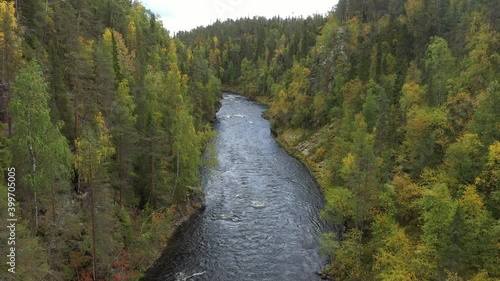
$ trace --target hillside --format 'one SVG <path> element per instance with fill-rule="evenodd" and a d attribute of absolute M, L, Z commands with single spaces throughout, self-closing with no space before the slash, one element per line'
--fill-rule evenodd
<path fill-rule="evenodd" d="M 137 2 L 120 0 L 106 1 L 46 1 L 19 0 L 0 2 L 0 81 L 2 86 L 0 104 L 0 169 L 5 174 L 0 183 L 0 217 L 4 222 L 9 218 L 16 218 L 15 231 L 2 227 L 0 238 L 3 252 L 13 246 L 15 257 L 9 258 L 12 264 L 1 263 L 0 280 L 137 280 L 161 253 L 174 226 L 202 205 L 203 199 L 198 171 L 202 160 L 200 156 L 206 144 L 214 135 L 210 127 L 220 96 L 220 82 L 209 68 L 199 49 L 186 47 L 181 41 L 172 38 L 153 13 Z M 14 234 L 16 240 L 6 240 Z"/>
<path fill-rule="evenodd" d="M 204 46 L 213 69 L 218 69 L 223 88 L 236 89 L 248 96 L 269 103 L 268 117 L 280 141 L 314 170 L 322 185 L 327 205 L 321 214 L 334 231 L 323 235 L 324 249 L 332 261 L 323 271 L 333 280 L 495 280 L 500 277 L 499 262 L 500 212 L 499 208 L 500 93 L 499 83 L 500 55 L 498 1 L 441 1 L 419 0 L 395 1 L 386 0 L 360 1 L 340 1 L 328 18 L 312 17 L 305 19 L 244 19 L 219 23 L 184 34 L 179 34 L 179 38 L 191 46 Z"/>

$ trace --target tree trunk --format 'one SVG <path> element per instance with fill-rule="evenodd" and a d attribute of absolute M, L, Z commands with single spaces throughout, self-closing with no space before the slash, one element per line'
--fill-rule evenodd
<path fill-rule="evenodd" d="M 179 175 L 179 169 L 180 171 L 179 165 L 180 167 L 179 158 L 179 152 L 177 152 L 176 167 L 176 176 L 175 180 L 173 193 L 172 196 L 172 201 L 173 199 L 175 203 L 175 195 L 177 188 L 178 179 Z"/>
<path fill-rule="evenodd" d="M 125 176 L 125 174 L 123 170 L 123 151 L 122 137 L 120 137 L 117 147 L 117 154 L 119 165 L 119 198 L 120 204 L 123 208 L 124 204 L 123 203 L 124 184 L 123 180 Z"/>
<path fill-rule="evenodd" d="M 151 192 L 149 198 L 150 203 L 152 203 L 153 196 L 155 191 L 155 176 L 156 178 L 155 171 L 155 166 L 154 147 L 153 140 L 152 137 L 150 141 L 151 153 Z"/>
<path fill-rule="evenodd" d="M 19 9 L 18 0 L 16 0 L 15 3 L 16 15 L 17 23 L 20 24 L 19 17 Z"/>
<path fill-rule="evenodd" d="M 51 203 L 52 207 L 52 219 L 54 226 L 56 222 L 55 203 L 55 189 L 54 184 L 51 185 L 52 189 Z"/>
<path fill-rule="evenodd" d="M 74 106 L 75 110 L 74 117 L 74 139 L 76 142 L 77 138 L 77 134 L 78 122 L 76 103 L 76 102 L 75 100 Z"/>
<path fill-rule="evenodd" d="M 92 171 L 91 173 L 89 183 L 90 187 L 91 205 L 91 210 L 92 230 L 92 256 L 93 276 L 93 280 L 97 280 L 97 274 L 96 253 L 96 228 L 95 207 L 94 188 L 93 186 Z"/>
<path fill-rule="evenodd" d="M 33 147 L 32 136 L 33 129 L 32 126 L 31 112 L 29 109 L 28 114 L 28 127 L 30 139 L 29 148 L 31 159 L 32 168 L 31 171 L 31 184 L 34 191 L 35 216 L 35 233 L 37 233 L 39 224 L 38 219 L 38 208 L 37 187 L 35 182 L 36 170 L 36 159 L 35 152 Z"/>

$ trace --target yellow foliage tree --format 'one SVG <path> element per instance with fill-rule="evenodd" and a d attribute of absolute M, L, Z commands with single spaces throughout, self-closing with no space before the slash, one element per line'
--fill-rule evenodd
<path fill-rule="evenodd" d="M 12 127 L 11 116 L 7 109 L 11 99 L 11 93 L 9 85 L 13 82 L 22 62 L 21 55 L 22 57 L 21 46 L 21 30 L 18 25 L 15 14 L 15 9 L 14 2 L 1 1 L 0 4 L 0 80 L 0 86 L 6 86 L 6 101 L 4 104 L 0 103 L 0 121 L 8 121 L 8 131 L 10 136 L 12 133 Z"/>

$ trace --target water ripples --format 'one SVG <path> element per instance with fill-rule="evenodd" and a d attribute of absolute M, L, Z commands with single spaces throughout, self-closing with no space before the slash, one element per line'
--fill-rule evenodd
<path fill-rule="evenodd" d="M 264 108 L 237 95 L 225 94 L 215 127 L 218 132 L 217 145 L 219 166 L 205 176 L 204 187 L 207 207 L 204 212 L 189 225 L 184 226 L 157 264 L 148 271 L 144 280 L 161 280 L 258 281 L 321 280 L 315 273 L 320 270 L 325 260 L 319 255 L 319 239 L 323 226 L 319 218 L 319 211 L 323 205 L 321 195 L 314 181 L 297 160 L 291 157 L 278 146 L 270 134 L 268 121 L 261 117 Z"/>

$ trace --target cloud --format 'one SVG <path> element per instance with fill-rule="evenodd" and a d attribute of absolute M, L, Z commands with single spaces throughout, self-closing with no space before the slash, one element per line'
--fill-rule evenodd
<path fill-rule="evenodd" d="M 302 16 L 306 17 L 315 13 L 324 14 L 331 10 L 337 1 L 325 0 L 294 1 L 276 0 L 179 0 L 173 1 L 151 0 L 142 0 L 141 2 L 149 9 L 160 16 L 163 22 L 165 28 L 172 32 L 177 32 L 183 30 L 190 30 L 199 26 L 205 26 L 214 23 L 217 19 L 224 20 L 229 18 L 234 19 L 245 17 L 263 16 L 269 18 L 276 16 L 286 17 L 293 16 Z"/>

